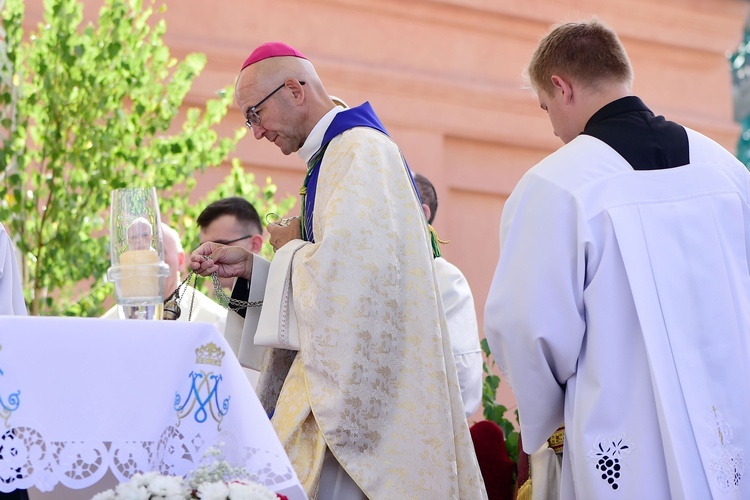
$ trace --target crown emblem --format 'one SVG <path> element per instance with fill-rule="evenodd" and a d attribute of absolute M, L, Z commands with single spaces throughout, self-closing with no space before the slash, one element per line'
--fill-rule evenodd
<path fill-rule="evenodd" d="M 212 342 L 201 346 L 195 350 L 196 356 L 196 363 L 201 364 L 206 364 L 220 366 L 225 353 L 222 349 Z"/>

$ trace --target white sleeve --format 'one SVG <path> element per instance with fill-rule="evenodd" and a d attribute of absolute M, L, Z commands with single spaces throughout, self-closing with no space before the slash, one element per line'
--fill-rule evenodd
<path fill-rule="evenodd" d="M 482 374 L 483 376 L 482 366 L 483 360 L 481 351 L 462 354 L 454 354 L 454 358 L 458 376 L 465 413 L 467 418 L 471 416 L 480 406 L 482 399 Z"/>
<path fill-rule="evenodd" d="M 13 249 L 12 244 L 2 224 L 0 224 L 0 315 L 26 315 L 27 313 L 22 290 L 22 282 L 17 266 Z"/>
<path fill-rule="evenodd" d="M 232 310 L 228 311 L 224 333 L 225 338 L 236 355 L 243 367 L 259 370 L 262 361 L 265 348 L 257 346 L 253 342 L 258 323 L 261 308 L 248 308 L 244 318 Z M 253 254 L 253 268 L 248 297 L 249 302 L 263 300 L 270 262 L 258 255 Z"/>
<path fill-rule="evenodd" d="M 467 417 L 473 414 L 480 405 L 482 396 L 482 385 L 483 365 L 476 313 L 472 292 L 466 279 L 459 269 L 443 258 L 436 258 L 434 261 L 437 278 L 444 309 L 465 412 Z"/>
<path fill-rule="evenodd" d="M 573 195 L 541 177 L 527 174 L 512 193 L 503 211 L 500 234 L 501 246 L 500 257 L 485 306 L 485 333 L 494 358 L 512 388 L 517 401 L 525 451 L 530 454 L 540 448 L 545 440 L 563 423 L 565 384 L 575 373 L 585 330 L 583 295 L 585 276 L 585 246 L 581 234 L 586 226 L 578 220 L 580 210 Z"/>

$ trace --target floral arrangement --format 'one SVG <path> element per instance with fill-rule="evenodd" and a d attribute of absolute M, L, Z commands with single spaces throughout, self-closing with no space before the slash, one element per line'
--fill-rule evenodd
<path fill-rule="evenodd" d="M 154 472 L 133 475 L 129 482 L 119 484 L 116 488 L 102 492 L 94 496 L 91 500 L 150 500 L 154 499 L 175 500 L 199 499 L 204 500 L 287 500 L 285 496 L 277 494 L 268 488 L 252 480 L 252 475 L 242 468 L 233 467 L 223 460 L 219 459 L 221 451 L 212 447 L 205 454 L 203 464 L 185 477 L 167 476 Z M 213 461 L 206 463 L 206 459 L 212 457 Z"/>

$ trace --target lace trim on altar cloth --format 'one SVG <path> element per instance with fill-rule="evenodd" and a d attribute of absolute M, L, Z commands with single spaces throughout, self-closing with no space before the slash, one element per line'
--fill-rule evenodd
<path fill-rule="evenodd" d="M 734 440 L 732 429 L 721 413 L 716 407 L 712 407 L 712 416 L 708 428 L 712 436 L 711 443 L 709 465 L 710 474 L 716 482 L 720 490 L 725 492 L 738 489 L 743 478 L 745 465 L 742 450 L 732 445 Z"/>
<path fill-rule="evenodd" d="M 38 430 L 28 427 L 14 427 L 0 435 L 0 493 L 34 486 L 41 491 L 50 491 L 59 483 L 73 489 L 81 489 L 95 484 L 110 470 L 120 482 L 128 481 L 134 474 L 155 471 L 165 475 L 183 476 L 199 466 L 204 453 L 213 446 L 220 445 L 223 459 L 233 467 L 242 467 L 255 476 L 252 480 L 275 490 L 295 477 L 293 472 L 278 455 L 263 449 L 240 446 L 230 433 L 222 433 L 211 442 L 204 441 L 200 434 L 186 437 L 177 427 L 171 426 L 164 430 L 158 441 L 140 442 L 63 442 L 47 441 Z"/>

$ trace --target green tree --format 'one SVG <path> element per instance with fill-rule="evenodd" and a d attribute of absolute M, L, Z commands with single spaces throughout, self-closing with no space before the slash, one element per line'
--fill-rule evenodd
<path fill-rule="evenodd" d="M 173 212 L 166 217 L 171 220 L 170 224 L 181 234 L 183 243 L 186 247 L 186 251 L 190 251 L 200 244 L 199 231 L 196 220 L 203 209 L 209 204 L 222 198 L 233 196 L 239 196 L 251 201 L 261 217 L 261 223 L 266 226 L 266 214 L 271 213 L 286 215 L 295 204 L 295 198 L 290 196 L 282 200 L 276 200 L 277 186 L 271 182 L 271 178 L 266 178 L 265 186 L 261 188 L 256 182 L 255 175 L 243 169 L 238 159 L 234 158 L 232 162 L 232 167 L 230 172 L 221 184 L 206 195 L 197 203 L 189 203 L 186 196 L 174 196 L 174 200 L 179 200 L 172 206 Z M 270 260 L 274 253 L 270 244 L 266 239 L 261 254 Z"/>
<path fill-rule="evenodd" d="M 172 56 L 162 40 L 166 30 L 165 21 L 154 16 L 155 0 L 105 0 L 96 23 L 83 24 L 82 3 L 77 0 L 44 0 L 44 21 L 27 37 L 22 30 L 24 0 L 7 0 L 2 10 L 3 43 L 0 49 L 0 118 L 2 125 L 0 156 L 0 218 L 13 236 L 21 254 L 27 304 L 32 314 L 98 314 L 98 303 L 112 290 L 99 285 L 109 263 L 108 212 L 110 190 L 121 187 L 156 186 L 162 211 L 167 214 L 187 213 L 184 207 L 197 171 L 222 164 L 246 131 L 243 126 L 230 138 L 219 138 L 214 127 L 224 118 L 233 95 L 227 87 L 201 109 L 191 108 L 181 115 L 183 100 L 207 62 L 203 54 L 188 54 L 181 62 Z M 250 196 L 267 196 L 269 186 L 264 192 L 250 190 Z"/>
<path fill-rule="evenodd" d="M 261 188 L 256 182 L 255 175 L 244 170 L 237 159 L 232 159 L 232 169 L 223 182 L 196 203 L 190 203 L 180 188 L 174 190 L 169 194 L 174 202 L 171 207 L 171 213 L 161 215 L 163 220 L 178 231 L 181 236 L 181 240 L 188 254 L 200 244 L 199 231 L 196 221 L 202 210 L 209 204 L 222 198 L 233 196 L 240 196 L 250 201 L 259 213 L 263 227 L 267 226 L 265 214 L 274 213 L 284 216 L 295 205 L 295 199 L 292 195 L 278 202 L 275 198 L 277 186 L 271 182 L 271 178 L 266 178 L 265 186 Z M 196 280 L 197 288 L 207 293 L 213 287 L 210 280 Z M 274 252 L 267 239 L 263 246 L 261 253 L 264 257 L 271 259 Z"/>

